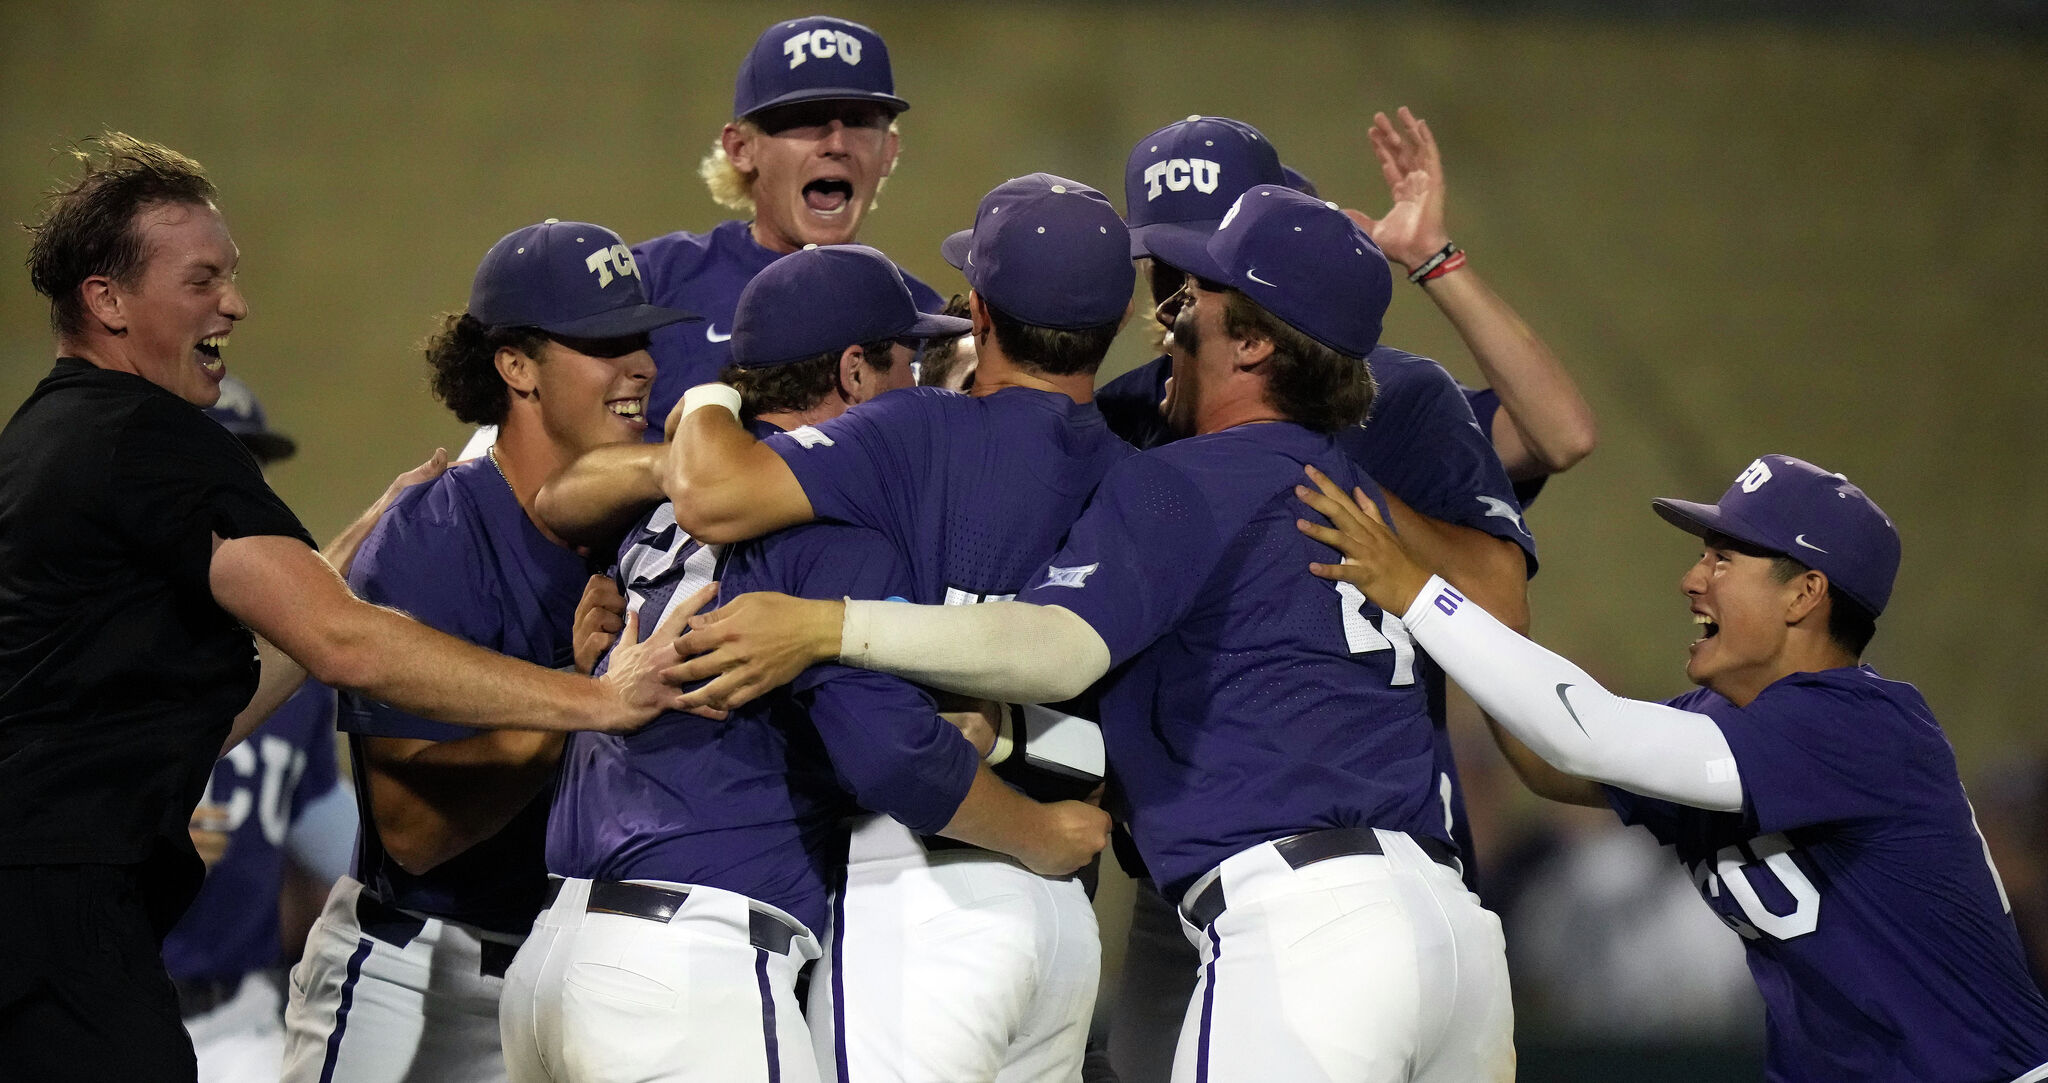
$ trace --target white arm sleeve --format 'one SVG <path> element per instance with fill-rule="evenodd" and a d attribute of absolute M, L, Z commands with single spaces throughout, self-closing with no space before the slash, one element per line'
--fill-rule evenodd
<path fill-rule="evenodd" d="M 289 828 L 284 842 L 289 855 L 302 869 L 321 882 L 329 884 L 348 873 L 357 842 L 359 816 L 355 797 L 347 787 L 338 783 L 326 793 L 307 802 Z"/>
<path fill-rule="evenodd" d="M 1743 801 L 1742 786 L 1731 750 L 1718 725 L 1706 715 L 1615 696 L 1570 662 L 1508 628 L 1434 576 L 1401 619 L 1416 640 L 1479 705 L 1545 761 L 1565 773 L 1651 797 L 1715 811 L 1740 811 Z"/>
<path fill-rule="evenodd" d="M 1110 653 L 1101 636 L 1081 617 L 1062 607 L 1007 601 L 952 606 L 849 600 L 845 604 L 840 661 L 846 665 L 893 674 L 935 688 L 1003 702 L 1030 703 L 1057 702 L 1080 694 L 1109 670 Z"/>

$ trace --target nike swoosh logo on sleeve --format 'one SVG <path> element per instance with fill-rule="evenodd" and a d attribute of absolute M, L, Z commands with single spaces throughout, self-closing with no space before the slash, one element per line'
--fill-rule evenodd
<path fill-rule="evenodd" d="M 1559 683 L 1555 690 L 1558 697 L 1568 713 L 1584 734 L 1590 738 L 1590 733 L 1585 728 L 1576 713 L 1570 704 L 1566 693 L 1573 685 L 1566 683 Z"/>

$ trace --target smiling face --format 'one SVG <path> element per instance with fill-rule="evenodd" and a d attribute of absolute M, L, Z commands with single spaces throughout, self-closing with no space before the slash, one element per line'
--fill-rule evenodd
<path fill-rule="evenodd" d="M 1746 554 L 1726 544 L 1727 539 L 1709 535 L 1699 560 L 1681 577 L 1681 590 L 1688 598 L 1693 619 L 1702 634 L 1688 648 L 1687 676 L 1696 684 L 1711 688 L 1740 706 L 1784 674 L 1793 607 L 1801 591 L 1801 579 L 1780 580 L 1770 556 Z"/>
<path fill-rule="evenodd" d="M 861 101 L 829 100 L 800 103 L 763 111 L 751 118 L 753 126 L 728 125 L 723 139 L 734 168 L 753 177 L 751 193 L 755 208 L 754 238 L 766 248 L 789 253 L 808 245 L 851 244 L 882 182 L 894 168 L 899 138 L 891 129 L 893 115 L 885 106 Z"/>
<path fill-rule="evenodd" d="M 538 418 L 551 443 L 570 458 L 602 445 L 640 441 L 647 426 L 645 411 L 654 371 L 646 334 L 623 339 L 583 340 L 554 337 L 545 342 L 536 361 L 514 385 L 517 400 L 538 402 Z"/>
<path fill-rule="evenodd" d="M 239 253 L 219 212 L 210 205 L 160 204 L 139 213 L 134 224 L 143 241 L 146 262 L 130 281 L 87 280 L 90 314 L 114 335 L 105 342 L 118 367 L 142 376 L 195 405 L 207 408 L 218 400 L 220 380 L 227 374 L 221 351 L 236 322 L 248 316 L 247 304 L 234 280 Z"/>

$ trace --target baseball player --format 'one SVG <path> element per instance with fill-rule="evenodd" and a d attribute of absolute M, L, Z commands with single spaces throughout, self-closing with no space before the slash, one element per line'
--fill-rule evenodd
<path fill-rule="evenodd" d="M 1436 362 L 1382 344 L 1367 359 L 1378 388 L 1369 426 L 1345 428 L 1336 438 L 1365 471 L 1421 516 L 1394 508 L 1404 530 L 1435 530 L 1453 537 L 1466 561 L 1458 576 L 1465 587 L 1508 602 L 1502 616 L 1515 621 L 1525 603 L 1523 584 L 1537 557 L 1497 450 L 1474 418 L 1462 389 Z M 1221 117 L 1191 117 L 1139 138 L 1124 169 L 1124 196 L 1133 224 L 1133 253 L 1145 262 L 1165 329 L 1184 294 L 1185 272 L 1157 255 L 1158 237 L 1206 237 L 1252 184 L 1282 184 L 1287 175 L 1271 142 L 1250 125 Z M 1110 1034 L 1110 1049 L 1127 1083 L 1165 1079 L 1180 1031 L 1178 1010 L 1194 974 L 1192 950 L 1181 936 L 1173 906 L 1153 892 L 1129 850 L 1117 850 L 1139 884 Z M 1159 408 L 1172 362 L 1167 355 L 1101 389 L 1102 407 L 1113 428 L 1140 446 L 1156 446 L 1171 436 Z M 1468 884 L 1477 884 L 1477 869 L 1444 715 L 1444 681 L 1427 657 L 1416 657 L 1415 678 L 1429 695 L 1438 746 L 1438 783 Z M 1438 174 L 1419 172 L 1380 221 L 1384 235 L 1410 249 L 1409 233 L 1426 226 L 1442 231 L 1442 185 Z M 1478 343 L 1502 339 L 1501 314 L 1462 312 Z M 1388 151 L 1374 138 L 1384 169 Z"/>
<path fill-rule="evenodd" d="M 795 994 L 798 969 L 819 954 L 831 886 L 846 856 L 846 818 L 858 805 L 887 811 L 918 830 L 1003 848 L 1046 875 L 1067 874 L 1099 850 L 1107 834 L 1107 815 L 1075 801 L 1040 806 L 1003 786 L 922 691 L 891 678 L 829 665 L 812 670 L 786 689 L 715 725 L 678 715 L 626 741 L 578 741 L 569 747 L 549 832 L 549 869 L 566 876 L 510 975 L 503 1027 L 514 1080 L 815 1080 L 820 1072 Z M 736 313 L 734 359 L 745 396 L 736 406 L 760 432 L 810 433 L 847 408 L 834 391 L 855 370 L 876 393 L 908 386 L 913 346 L 927 338 L 964 331 L 967 322 L 920 314 L 894 264 L 869 247 L 831 246 L 797 253 L 767 269 L 745 289 Z M 787 589 L 824 597 L 878 597 L 910 590 L 907 569 L 882 534 L 853 526 L 812 524 L 725 551 L 722 589 Z M 619 572 L 630 604 L 646 615 L 688 598 L 707 582 L 721 558 L 677 528 L 670 506 L 659 506 L 620 548 Z"/>
<path fill-rule="evenodd" d="M 1504 628 L 1427 570 L 1328 477 L 1302 497 L 1340 529 L 1303 521 L 1300 529 L 1342 552 L 1343 564 L 1313 563 L 1314 573 L 1350 585 L 1405 621 L 1416 638 L 1518 740 L 1502 746 L 1533 790 L 1552 799 L 1613 809 L 1675 849 L 1709 907 L 1741 936 L 1766 1006 L 1769 1078 L 1776 1080 L 2048 1080 L 2048 1004 L 2030 981 L 2004 892 L 1960 783 L 1953 753 L 1922 695 L 1858 662 L 1891 593 L 1901 554 L 1897 532 L 1880 507 L 1848 480 L 1787 455 L 1764 455 L 1748 465 L 1714 505 L 1662 498 L 1652 502 L 1660 517 L 1703 540 L 1703 553 L 1679 582 L 1701 636 L 1689 648 L 1686 676 L 1700 688 L 1660 704 L 1615 697 L 1570 662 Z"/>
<path fill-rule="evenodd" d="M 310 681 L 241 743 L 228 750 L 214 768 L 194 821 L 195 840 L 209 859 L 206 879 L 190 908 L 165 937 L 162 951 L 194 1046 L 201 1083 L 260 1083 L 277 1080 L 284 1049 L 281 987 L 277 979 L 282 940 L 280 897 L 297 883 L 286 876 L 287 861 L 302 870 L 322 891 L 345 873 L 357 830 L 356 804 L 337 774 L 333 729 L 335 694 L 328 687 Z M 230 375 L 222 381 L 220 399 L 205 412 L 237 436 L 262 466 L 290 457 L 297 448 L 292 438 L 269 427 L 261 406 L 245 384 Z"/>
<path fill-rule="evenodd" d="M 430 721 L 366 697 L 343 696 L 340 725 L 350 736 L 364 826 L 355 877 L 338 883 L 292 977 L 286 1079 L 303 1081 L 492 1080 L 505 1077 L 496 1017 L 503 975 L 543 900 L 542 840 L 561 736 L 530 731 L 482 731 Z M 583 560 L 535 522 L 529 510 L 542 479 L 593 445 L 639 441 L 654 367 L 646 349 L 648 332 L 692 317 L 647 303 L 628 247 L 603 226 L 550 220 L 509 233 L 487 252 L 475 276 L 467 313 L 449 316 L 426 348 L 436 394 L 463 420 L 501 426 L 492 450 L 402 494 L 368 539 L 348 578 L 364 599 L 402 609 L 456 636 L 547 667 L 569 666 L 571 615 L 587 581 Z"/>
<path fill-rule="evenodd" d="M 1157 239 L 1162 256 L 1200 277 L 1178 314 L 1170 422 L 1194 434 L 1114 466 L 1057 554 L 1015 601 L 960 608 L 739 598 L 732 605 L 787 614 L 800 649 L 962 693 L 1026 702 L 1067 697 L 1103 678 L 1101 717 L 1124 820 L 1163 894 L 1179 901 L 1185 935 L 1199 947 L 1202 976 L 1185 1014 L 1173 1079 L 1472 1080 L 1512 1078 L 1511 1012 L 1499 923 L 1461 883 L 1438 791 L 1426 700 L 1413 678 L 1414 646 L 1401 623 L 1357 594 L 1290 571 L 1288 554 L 1311 555 L 1294 526 L 1293 477 L 1309 462 L 1377 491 L 1334 435 L 1362 419 L 1372 399 L 1371 371 L 1358 363 L 1374 348 L 1390 289 L 1386 264 L 1361 229 L 1335 209 L 1284 187 L 1259 185 L 1242 195 L 1209 241 Z"/>
<path fill-rule="evenodd" d="M 948 237 L 941 252 L 966 275 L 979 362 L 971 395 L 921 388 L 886 396 L 815 428 L 756 441 L 724 410 L 699 409 L 681 419 L 667 478 L 678 521 L 700 540 L 736 540 L 816 517 L 866 525 L 887 535 L 912 568 L 913 600 L 957 605 L 1013 596 L 1056 545 L 1103 473 L 1132 450 L 1110 432 L 1090 400 L 1094 374 L 1125 314 L 1134 280 L 1125 226 L 1101 193 L 1063 177 L 1035 173 L 1003 183 L 981 200 L 972 229 Z M 827 966 L 812 987 L 811 1016 L 822 1059 L 842 1080 L 1077 1079 L 1099 974 L 1099 946 L 1092 910 L 1079 881 L 1039 876 L 1000 855 L 929 842 L 903 823 L 877 816 L 855 830 Z M 1092 722 L 1061 711 L 1013 722 L 1004 771 L 1030 795 L 1049 799 L 1085 795 L 1103 776 L 1100 733 Z"/>
<path fill-rule="evenodd" d="M 896 94 L 888 49 L 880 35 L 866 26 L 824 15 L 781 22 L 766 29 L 739 66 L 732 117 L 698 170 L 715 202 L 752 218 L 727 221 L 706 233 L 674 232 L 633 246 L 654 303 L 684 306 L 704 316 L 706 322 L 657 330 L 651 347 L 658 371 L 649 409 L 654 418 L 665 418 L 687 388 L 716 380 L 732 355 L 733 314 L 743 286 L 772 261 L 807 245 L 852 244 L 897 158 L 900 140 L 894 119 L 910 105 Z M 944 300 L 917 279 L 904 275 L 921 311 L 938 312 Z"/>

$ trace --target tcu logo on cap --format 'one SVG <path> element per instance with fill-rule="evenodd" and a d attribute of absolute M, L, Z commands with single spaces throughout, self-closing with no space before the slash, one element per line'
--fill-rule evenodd
<path fill-rule="evenodd" d="M 847 32 L 823 28 L 796 33 L 782 42 L 782 51 L 789 56 L 789 67 L 794 69 L 811 58 L 826 59 L 837 57 L 850 65 L 859 65 L 861 58 L 862 44 L 859 38 Z"/>
<path fill-rule="evenodd" d="M 1143 175 L 1147 185 L 1147 202 L 1162 196 L 1164 190 L 1184 191 L 1191 185 L 1204 194 L 1213 193 L 1217 188 L 1220 175 L 1220 164 L 1210 160 L 1173 158 L 1156 162 L 1147 167 Z"/>
<path fill-rule="evenodd" d="M 598 277 L 598 285 L 600 289 L 609 285 L 615 277 L 637 276 L 637 268 L 629 248 L 622 243 L 592 252 L 585 260 L 586 267 Z"/>
<path fill-rule="evenodd" d="M 1753 493 L 1772 478 L 1772 474 L 1767 463 L 1760 458 L 1751 463 L 1735 480 L 1744 493 Z"/>

